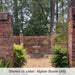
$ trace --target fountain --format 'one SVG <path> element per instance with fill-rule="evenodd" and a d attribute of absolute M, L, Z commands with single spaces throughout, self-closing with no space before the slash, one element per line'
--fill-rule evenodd
<path fill-rule="evenodd" d="M 39 50 L 41 46 L 40 46 L 37 45 L 32 47 L 35 49 L 35 53 L 33 53 L 31 54 L 31 58 L 40 58 L 44 56 L 42 53 L 41 54 Z"/>
<path fill-rule="evenodd" d="M 39 50 L 41 46 L 33 46 L 33 47 L 35 50 L 36 55 L 38 53 L 40 52 L 37 50 Z"/>

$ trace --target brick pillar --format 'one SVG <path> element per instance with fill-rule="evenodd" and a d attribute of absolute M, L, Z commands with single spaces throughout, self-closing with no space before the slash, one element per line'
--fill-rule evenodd
<path fill-rule="evenodd" d="M 23 44 L 23 33 L 21 31 L 19 35 L 20 39 L 20 44 Z"/>
<path fill-rule="evenodd" d="M 75 66 L 75 8 L 73 7 L 74 8 L 71 7 L 69 11 L 69 20 L 68 33 L 68 47 L 69 59 L 70 67 L 71 67 Z"/>
<path fill-rule="evenodd" d="M 13 34 L 12 21 L 9 13 L 0 13 L 0 56 L 3 56 L 3 58 L 4 56 L 6 63 L 9 57 L 10 57 L 10 67 L 14 66 L 13 65 Z"/>
<path fill-rule="evenodd" d="M 69 10 L 69 19 L 68 32 L 68 47 L 69 61 L 70 67 L 74 67 L 75 65 L 75 0 L 70 0 L 70 4 L 68 5 L 70 5 Z"/>

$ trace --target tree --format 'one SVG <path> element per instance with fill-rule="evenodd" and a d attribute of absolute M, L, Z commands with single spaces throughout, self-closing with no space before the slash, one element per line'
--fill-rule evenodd
<path fill-rule="evenodd" d="M 0 12 L 3 12 L 3 2 L 4 1 L 0 0 Z"/>
<path fill-rule="evenodd" d="M 50 33 L 51 35 L 54 25 L 54 21 L 55 9 L 55 0 L 51 0 L 50 2 L 51 6 L 51 16 L 50 29 Z"/>
<path fill-rule="evenodd" d="M 58 21 L 58 0 L 56 0 L 56 21 Z"/>
<path fill-rule="evenodd" d="M 55 29 L 55 34 L 53 38 L 52 39 L 56 44 L 61 45 L 65 45 L 63 44 L 67 45 L 68 39 L 68 22 L 66 18 L 64 23 L 63 18 L 60 19 L 60 20 L 55 23 L 57 24 L 55 24 L 57 29 Z"/>
<path fill-rule="evenodd" d="M 55 26 L 55 24 L 54 26 L 55 22 L 59 20 L 62 16 L 63 15 L 65 20 L 66 17 L 64 16 L 67 15 L 68 5 L 68 0 L 39 0 L 41 1 L 37 0 L 0 0 L 0 11 L 3 12 L 11 12 L 13 21 L 13 25 L 14 35 L 19 35 L 20 29 L 22 29 L 25 36 L 26 35 L 49 35 L 50 31 L 51 33 L 52 31 Z M 56 6 L 56 10 L 55 8 Z"/>
<path fill-rule="evenodd" d="M 25 29 L 24 34 L 27 35 L 47 35 L 49 33 L 48 30 L 49 19 L 48 21 L 49 11 L 50 11 L 49 8 L 49 2 L 45 0 L 41 1 L 43 0 L 37 1 L 39 0 L 32 0 L 31 5 L 30 7 L 31 11 L 32 14 L 30 20 L 26 23 L 28 24 L 26 28 Z"/>
<path fill-rule="evenodd" d="M 25 20 L 24 16 L 26 13 L 25 14 L 26 9 L 24 8 L 28 7 L 26 5 L 27 1 L 25 0 L 14 0 L 14 4 L 13 9 L 14 10 L 13 15 L 13 23 L 14 31 L 14 35 L 19 35 L 20 31 L 21 28 L 23 31 L 23 24 Z M 24 9 L 25 9 L 25 10 L 24 11 Z"/>
<path fill-rule="evenodd" d="M 15 22 L 18 23 L 18 9 L 17 4 L 17 0 L 14 0 L 14 8 L 13 6 L 14 12 Z"/>

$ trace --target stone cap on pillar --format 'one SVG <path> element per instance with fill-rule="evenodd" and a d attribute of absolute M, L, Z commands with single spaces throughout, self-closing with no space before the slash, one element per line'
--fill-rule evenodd
<path fill-rule="evenodd" d="M 0 12 L 0 21 L 4 20 L 2 21 L 4 21 L 8 20 L 9 16 L 10 13 Z"/>

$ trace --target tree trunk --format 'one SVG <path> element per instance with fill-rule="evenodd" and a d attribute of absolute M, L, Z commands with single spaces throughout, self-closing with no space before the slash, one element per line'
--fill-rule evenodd
<path fill-rule="evenodd" d="M 56 21 L 58 21 L 58 0 L 56 0 Z"/>
<path fill-rule="evenodd" d="M 51 6 L 51 16 L 50 29 L 50 36 L 51 34 L 53 31 L 52 32 L 54 25 L 54 21 L 55 9 L 55 0 L 51 0 L 50 2 Z"/>
<path fill-rule="evenodd" d="M 23 32 L 23 24 L 24 18 L 22 8 L 21 11 L 21 21 L 22 23 L 21 28 Z"/>
<path fill-rule="evenodd" d="M 15 22 L 18 23 L 18 13 L 17 4 L 17 0 L 14 0 L 14 12 Z"/>
<path fill-rule="evenodd" d="M 68 19 L 69 17 L 69 10 L 71 2 L 71 0 L 68 0 Z"/>
<path fill-rule="evenodd" d="M 63 23 L 64 21 L 64 1 L 62 0 L 62 11 Z"/>

